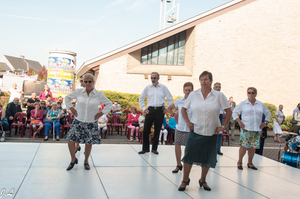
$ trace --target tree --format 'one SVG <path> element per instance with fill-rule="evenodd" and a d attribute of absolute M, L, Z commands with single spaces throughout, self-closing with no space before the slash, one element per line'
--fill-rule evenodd
<path fill-rule="evenodd" d="M 38 74 L 30 68 L 29 69 L 27 73 L 28 76 L 32 76 Z"/>
<path fill-rule="evenodd" d="M 45 66 L 43 66 L 41 70 L 37 71 L 38 77 L 38 79 L 36 80 L 41 81 L 47 81 L 47 76 L 48 72 Z"/>

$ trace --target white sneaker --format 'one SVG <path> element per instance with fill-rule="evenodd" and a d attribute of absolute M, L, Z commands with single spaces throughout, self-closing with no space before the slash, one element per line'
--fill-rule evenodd
<path fill-rule="evenodd" d="M 163 141 L 163 145 L 166 145 L 166 141 Z"/>
<path fill-rule="evenodd" d="M 159 139 L 159 145 L 161 145 L 161 141 Z"/>
<path fill-rule="evenodd" d="M 137 137 L 136 136 L 136 141 L 139 142 L 139 138 Z"/>
<path fill-rule="evenodd" d="M 130 137 L 130 141 L 133 141 L 133 137 Z"/>

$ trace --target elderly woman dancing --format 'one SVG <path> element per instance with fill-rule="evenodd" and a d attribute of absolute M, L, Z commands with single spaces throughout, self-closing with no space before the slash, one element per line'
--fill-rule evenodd
<path fill-rule="evenodd" d="M 184 171 L 183 180 L 178 190 L 183 192 L 190 181 L 189 174 L 193 164 L 200 165 L 202 168 L 201 177 L 199 181 L 199 185 L 209 192 L 211 189 L 206 182 L 206 176 L 210 167 L 215 168 L 217 161 L 217 134 L 225 129 L 223 128 L 228 124 L 232 113 L 230 106 L 224 94 L 211 88 L 213 80 L 212 73 L 205 71 L 200 74 L 199 81 L 200 79 L 201 88 L 195 91 L 190 93 L 183 106 L 181 112 L 184 119 L 191 132 L 188 135 L 186 143 L 185 154 L 182 160 L 184 163 Z M 219 117 L 220 108 L 226 112 L 225 120 L 222 126 L 220 122 Z M 190 120 L 186 111 L 191 107 L 192 115 Z"/>
<path fill-rule="evenodd" d="M 248 162 L 247 167 L 257 171 L 257 168 L 253 165 L 252 161 L 255 153 L 255 149 L 259 149 L 260 144 L 260 140 L 261 130 L 267 125 L 270 120 L 271 113 L 265 105 L 261 102 L 256 99 L 257 93 L 257 89 L 253 87 L 249 87 L 247 90 L 248 99 L 239 103 L 239 104 L 234 110 L 232 115 L 233 119 L 239 123 L 241 129 L 240 136 L 240 140 L 239 159 L 237 163 L 238 169 L 243 170 L 242 164 L 242 160 L 248 148 Z M 265 114 L 265 121 L 262 123 L 263 114 Z M 238 116 L 239 112 L 241 115 L 241 120 Z"/>
<path fill-rule="evenodd" d="M 74 114 L 75 118 L 69 131 L 65 138 L 68 142 L 68 145 L 71 157 L 71 162 L 66 170 L 71 170 L 78 161 L 75 155 L 75 142 L 85 144 L 85 155 L 84 166 L 85 170 L 90 170 L 90 167 L 88 163 L 88 159 L 92 148 L 92 144 L 100 144 L 101 141 L 99 137 L 98 128 L 98 124 L 97 120 L 104 114 L 108 114 L 111 109 L 112 105 L 110 100 L 104 96 L 103 92 L 97 91 L 94 87 L 95 82 L 93 74 L 86 73 L 83 77 L 84 82 L 86 85 L 86 87 L 77 89 L 73 92 L 69 94 L 65 97 L 66 107 L 71 110 L 72 114 Z M 106 106 L 101 112 L 98 112 L 98 105 L 102 103 Z M 72 100 L 76 98 L 77 102 L 76 109 L 72 106 Z"/>

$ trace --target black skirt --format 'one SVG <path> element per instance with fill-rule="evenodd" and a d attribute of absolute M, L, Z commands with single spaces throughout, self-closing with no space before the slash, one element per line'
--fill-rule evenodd
<path fill-rule="evenodd" d="M 193 132 L 189 132 L 187 140 L 185 150 L 185 154 L 182 160 L 182 162 L 186 163 L 190 165 L 194 165 L 192 164 L 203 166 L 201 167 L 206 167 L 215 168 L 217 161 L 217 134 L 215 134 L 211 136 L 205 136 L 197 134 Z"/>

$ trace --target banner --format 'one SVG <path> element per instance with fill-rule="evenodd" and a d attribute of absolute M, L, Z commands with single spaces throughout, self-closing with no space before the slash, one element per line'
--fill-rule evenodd
<path fill-rule="evenodd" d="M 74 88 L 74 84 L 75 66 L 74 61 L 69 58 L 61 57 L 51 57 L 50 55 L 48 62 L 48 72 L 47 83 L 51 91 L 54 98 L 56 98 L 60 96 L 64 97 L 71 92 L 73 92 Z"/>

